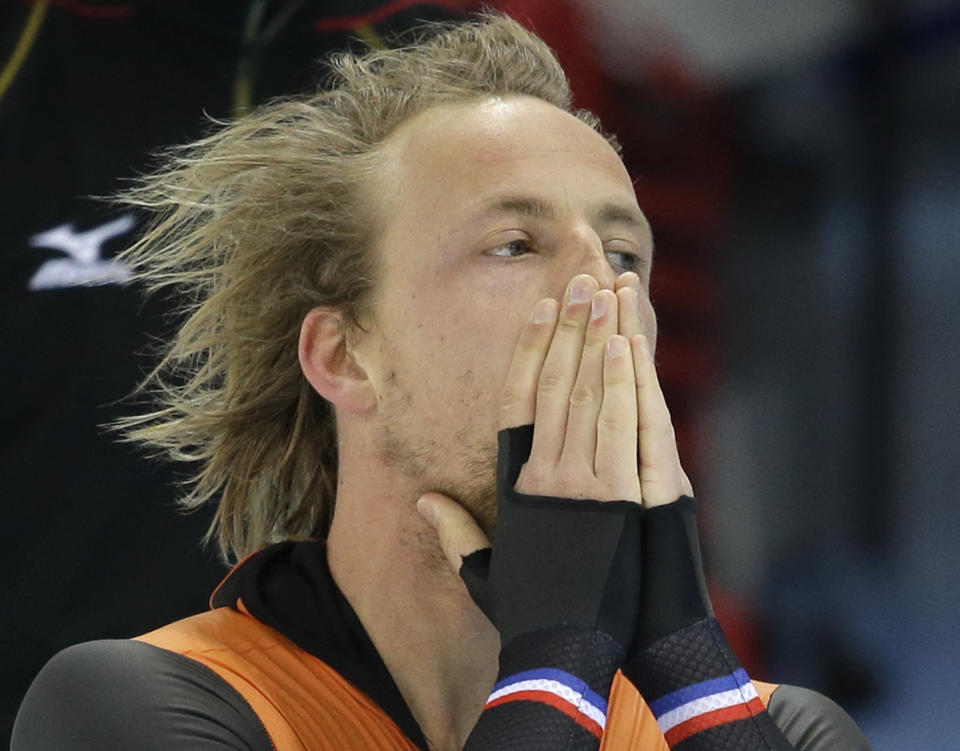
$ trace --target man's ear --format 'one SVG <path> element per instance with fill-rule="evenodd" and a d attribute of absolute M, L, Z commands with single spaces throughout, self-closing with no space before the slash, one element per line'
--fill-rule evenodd
<path fill-rule="evenodd" d="M 348 348 L 345 331 L 342 325 L 342 313 L 335 309 L 318 307 L 309 311 L 302 322 L 298 347 L 298 353 L 301 369 L 308 381 L 319 394 L 334 405 L 350 413 L 360 414 L 371 411 L 378 402 L 374 387 L 363 368 L 358 364 Z"/>

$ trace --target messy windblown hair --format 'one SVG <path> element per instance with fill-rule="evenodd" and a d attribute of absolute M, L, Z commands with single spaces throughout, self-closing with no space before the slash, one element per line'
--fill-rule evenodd
<path fill-rule="evenodd" d="M 529 95 L 571 112 L 571 95 L 565 75 L 547 45 L 509 18 L 490 14 L 475 21 L 424 27 L 409 45 L 357 55 L 342 52 L 330 57 L 330 87 L 306 96 L 275 101 L 190 144 L 166 150 L 161 167 L 119 198 L 152 214 L 145 235 L 122 256 L 150 292 L 171 286 L 185 321 L 140 389 L 157 401 L 143 413 L 117 423 L 126 440 L 142 442 L 158 454 L 193 464 L 181 504 L 191 509 L 219 496 L 218 508 L 207 538 L 217 537 L 225 560 L 235 559 L 277 540 L 325 537 L 336 497 L 337 441 L 333 408 L 311 388 L 300 370 L 297 352 L 300 323 L 312 307 L 327 306 L 340 310 L 348 338 L 369 309 L 378 274 L 377 238 L 379 227 L 368 192 L 384 140 L 405 120 L 436 105 L 476 101 L 492 96 Z M 578 111 L 576 115 L 599 131 L 594 116 Z"/>

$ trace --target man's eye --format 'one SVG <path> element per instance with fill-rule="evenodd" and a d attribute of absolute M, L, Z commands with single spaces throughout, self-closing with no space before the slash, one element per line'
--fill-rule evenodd
<path fill-rule="evenodd" d="M 633 271 L 642 275 L 644 260 L 639 254 L 626 251 L 605 251 L 612 265 L 625 271 Z M 491 255 L 502 257 L 518 257 L 534 251 L 533 245 L 529 239 L 518 238 L 494 247 L 487 252 Z"/>
<path fill-rule="evenodd" d="M 516 257 L 520 255 L 531 251 L 531 243 L 525 239 L 516 239 L 497 246 L 488 251 L 492 255 L 503 257 Z"/>
<path fill-rule="evenodd" d="M 634 253 L 622 251 L 607 251 L 606 254 L 614 265 L 626 271 L 632 271 L 640 274 L 643 265 L 643 261 L 639 255 Z M 613 259 L 614 256 L 619 256 L 619 259 Z"/>

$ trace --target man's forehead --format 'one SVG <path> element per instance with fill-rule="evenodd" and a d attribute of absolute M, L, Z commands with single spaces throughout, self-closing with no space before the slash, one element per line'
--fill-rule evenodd
<path fill-rule="evenodd" d="M 388 225 L 402 216 L 401 225 L 417 225 L 428 221 L 437 228 L 445 220 L 479 218 L 482 212 L 497 211 L 543 217 L 573 205 L 597 215 L 599 219 L 641 226 L 644 233 L 649 232 L 637 205 L 633 185 L 618 155 L 601 135 L 575 117 L 547 103 L 526 96 L 510 99 L 491 99 L 464 104 L 439 106 L 415 116 L 394 133 L 385 145 L 379 179 Z"/>
<path fill-rule="evenodd" d="M 423 164 L 424 155 L 429 155 L 436 161 L 444 157 L 462 162 L 468 160 L 474 164 L 495 166 L 534 153 L 552 153 L 562 160 L 565 151 L 571 155 L 588 153 L 620 163 L 619 158 L 603 137 L 574 116 L 544 101 L 530 97 L 493 97 L 477 101 L 435 106 L 411 118 L 392 134 L 384 149 L 401 163 Z"/>

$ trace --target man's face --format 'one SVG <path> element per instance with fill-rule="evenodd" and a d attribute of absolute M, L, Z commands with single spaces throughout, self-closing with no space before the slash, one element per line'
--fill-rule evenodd
<path fill-rule="evenodd" d="M 647 295 L 652 249 L 650 234 L 623 163 L 604 139 L 576 118 L 538 99 L 518 97 L 431 109 L 404 124 L 385 145 L 385 166 L 377 186 L 385 211 L 385 228 L 379 246 L 384 268 L 375 299 L 373 329 L 360 347 L 367 353 L 368 372 L 380 396 L 374 420 L 377 447 L 386 463 L 415 481 L 417 492 L 439 490 L 466 506 L 489 534 L 495 521 L 496 440 L 499 398 L 520 331 L 538 298 L 561 298 L 570 279 L 581 272 L 593 275 L 603 287 L 613 289 L 615 278 L 625 271 L 636 271 L 641 279 L 641 308 L 648 337 L 655 338 L 655 318 Z"/>

